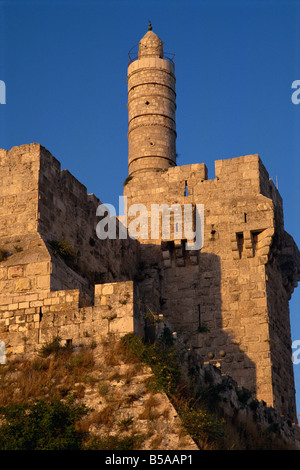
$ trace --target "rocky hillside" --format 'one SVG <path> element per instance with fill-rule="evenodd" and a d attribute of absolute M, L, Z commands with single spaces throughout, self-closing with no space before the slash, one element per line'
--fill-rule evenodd
<path fill-rule="evenodd" d="M 212 377 L 206 372 L 206 386 L 202 387 L 193 377 L 195 370 L 192 366 L 188 371 L 179 367 L 183 359 L 167 334 L 159 344 L 147 345 L 134 335 L 128 335 L 121 340 L 113 335 L 108 336 L 101 344 L 75 348 L 62 347 L 58 337 L 41 349 L 39 356 L 28 359 L 8 361 L 6 365 L 0 365 L 0 450 L 28 449 L 147 450 L 273 449 L 287 448 L 274 424 L 263 431 L 252 421 L 241 424 L 237 418 L 238 413 L 224 414 L 224 403 L 228 407 L 228 393 L 233 393 L 229 383 L 226 391 L 223 384 L 212 384 Z M 248 395 L 239 396 L 241 408 L 250 400 Z M 237 406 L 230 403 L 231 409 Z"/>

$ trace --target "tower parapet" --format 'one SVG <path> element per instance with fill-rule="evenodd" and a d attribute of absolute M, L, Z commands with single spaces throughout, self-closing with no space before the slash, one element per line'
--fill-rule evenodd
<path fill-rule="evenodd" d="M 176 110 L 175 75 L 174 61 L 165 57 L 163 43 L 159 37 L 150 28 L 140 41 L 137 59 L 129 64 L 128 71 L 128 115 L 129 123 L 128 128 L 129 174 L 144 170 L 167 169 L 176 165 L 176 129 L 175 114 Z"/>

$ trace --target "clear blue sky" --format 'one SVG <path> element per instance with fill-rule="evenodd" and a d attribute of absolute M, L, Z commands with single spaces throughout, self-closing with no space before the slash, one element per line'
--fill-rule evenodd
<path fill-rule="evenodd" d="M 293 80 L 300 80 L 300 0 L 169 0 L 48 0 L 0 1 L 0 80 L 5 81 L 7 89 L 7 105 L 0 105 L 0 148 L 9 149 L 14 146 L 32 142 L 41 143 L 78 179 L 104 202 L 116 205 L 123 190 L 122 184 L 127 175 L 127 54 L 131 47 L 137 44 L 147 30 L 148 20 L 152 21 L 153 29 L 165 43 L 165 52 L 175 52 L 177 87 L 177 150 L 179 154 L 178 164 L 206 162 L 210 178 L 214 178 L 214 160 L 258 153 L 272 178 L 276 180 L 284 203 L 285 227 L 300 246 L 299 176 L 300 164 L 300 105 L 294 105 L 291 100 Z M 291 302 L 292 340 L 300 339 L 300 288 L 294 294 Z M 300 364 L 294 367 L 298 407 L 300 411 Z"/>

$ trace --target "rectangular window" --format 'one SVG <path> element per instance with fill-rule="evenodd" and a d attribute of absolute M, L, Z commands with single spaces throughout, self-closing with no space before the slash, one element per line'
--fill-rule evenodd
<path fill-rule="evenodd" d="M 188 196 L 189 195 L 188 192 L 188 188 L 187 181 L 185 181 L 185 191 L 184 196 Z"/>
<path fill-rule="evenodd" d="M 237 243 L 239 254 L 240 260 L 242 257 L 242 256 L 244 245 L 244 238 L 243 233 L 236 233 Z"/>

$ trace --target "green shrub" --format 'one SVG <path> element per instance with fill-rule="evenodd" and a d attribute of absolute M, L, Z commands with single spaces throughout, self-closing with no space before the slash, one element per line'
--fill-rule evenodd
<path fill-rule="evenodd" d="M 76 258 L 73 248 L 67 240 L 50 240 L 48 242 L 53 251 L 54 255 L 59 255 L 66 261 L 70 262 L 74 262 Z"/>
<path fill-rule="evenodd" d="M 199 390 L 196 393 L 191 391 L 180 372 L 181 368 L 179 356 L 169 331 L 166 329 L 158 342 L 154 344 L 145 343 L 138 337 L 133 334 L 126 335 L 122 339 L 123 346 L 142 361 L 150 366 L 154 377 L 151 385 L 154 385 L 155 391 L 164 391 L 171 399 L 182 421 L 183 425 L 189 433 L 201 448 L 203 441 L 215 442 L 224 435 L 223 425 L 223 421 L 218 419 L 214 413 L 210 412 L 210 408 L 214 408 L 217 401 L 219 401 L 219 394 L 222 388 L 217 386 L 204 390 Z"/>
<path fill-rule="evenodd" d="M 83 405 L 79 406 L 68 404 L 58 400 L 47 402 L 43 400 L 39 400 L 33 404 L 28 404 L 13 405 L 0 408 L 0 450 L 80 450 L 82 447 L 83 435 L 76 430 L 76 422 L 80 420 L 87 412 L 87 408 Z"/>
<path fill-rule="evenodd" d="M 122 437 L 115 435 L 111 435 L 100 437 L 93 436 L 87 443 L 85 447 L 86 450 L 110 450 L 117 451 L 138 450 L 145 439 L 146 438 L 142 435 L 137 434 L 133 434 L 128 436 Z"/>
<path fill-rule="evenodd" d="M 176 350 L 168 344 L 169 337 L 166 335 L 166 344 L 164 341 L 164 337 L 162 337 L 162 342 L 155 344 L 145 344 L 142 339 L 133 334 L 128 334 L 121 339 L 123 345 L 134 355 L 138 357 L 142 362 L 150 366 L 154 375 L 153 384 L 157 390 L 161 390 L 170 395 L 175 392 L 174 391 L 179 382 L 180 376 L 180 369 Z"/>
<path fill-rule="evenodd" d="M 130 426 L 134 425 L 133 424 L 133 417 L 130 417 L 122 419 L 118 425 L 122 431 L 123 430 L 128 431 Z"/>
<path fill-rule="evenodd" d="M 223 437 L 224 434 L 223 423 L 205 410 L 196 407 L 184 405 L 180 410 L 180 416 L 183 424 L 186 429 L 193 439 L 198 443 L 206 439 L 213 441 Z"/>
<path fill-rule="evenodd" d="M 44 358 L 49 356 L 52 354 L 56 354 L 60 352 L 63 348 L 60 343 L 61 340 L 59 336 L 57 336 L 50 342 L 49 342 L 42 346 L 39 352 L 39 355 Z"/>

